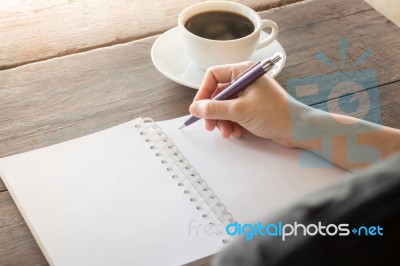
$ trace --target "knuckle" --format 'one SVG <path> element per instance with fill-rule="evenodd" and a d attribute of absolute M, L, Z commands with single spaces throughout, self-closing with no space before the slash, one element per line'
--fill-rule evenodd
<path fill-rule="evenodd" d="M 242 65 L 246 67 L 249 67 L 254 65 L 256 63 L 253 61 L 246 61 L 242 62 Z"/>
<path fill-rule="evenodd" d="M 206 70 L 205 75 L 214 77 L 216 72 L 221 71 L 219 70 L 223 69 L 223 66 L 212 66 L 214 67 L 210 67 Z"/>
<path fill-rule="evenodd" d="M 206 103 L 204 107 L 204 113 L 203 113 L 206 118 L 211 116 L 215 113 L 216 109 L 215 104 L 211 101 L 210 101 Z"/>
<path fill-rule="evenodd" d="M 253 61 L 243 61 L 245 62 L 238 63 L 231 65 L 231 67 L 232 79 L 238 76 L 255 64 Z"/>
<path fill-rule="evenodd" d="M 209 76 L 212 75 L 213 71 L 213 69 L 214 68 L 210 67 L 208 68 L 207 68 L 205 72 L 205 76 Z"/>
<path fill-rule="evenodd" d="M 213 73 L 217 68 L 218 70 L 218 66 L 215 66 L 207 68 L 206 73 L 206 74 L 210 74 Z"/>
<path fill-rule="evenodd" d="M 246 61 L 242 63 L 241 66 L 241 70 L 242 72 L 248 69 L 254 65 L 256 63 L 252 61 Z"/>

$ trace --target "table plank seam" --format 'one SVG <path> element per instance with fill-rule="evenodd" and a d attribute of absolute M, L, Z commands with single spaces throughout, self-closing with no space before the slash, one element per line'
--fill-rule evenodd
<path fill-rule="evenodd" d="M 132 36 L 122 37 L 116 38 L 115 40 L 95 45 L 74 49 L 67 49 L 59 52 L 53 55 L 48 56 L 37 59 L 24 61 L 14 64 L 7 64 L 0 66 L 0 71 L 12 69 L 22 66 L 34 63 L 41 62 L 70 55 L 78 54 L 83 53 L 94 50 L 99 49 L 110 47 L 121 44 L 126 44 L 128 43 L 146 39 L 147 38 L 155 37 L 163 33 L 169 29 L 153 31 L 151 31 L 145 34 Z M 276 9 L 293 5 L 303 2 L 316 1 L 314 0 L 287 0 L 287 2 L 280 2 L 271 4 L 267 3 L 255 9 L 258 12 L 263 12 L 270 11 Z"/>
<path fill-rule="evenodd" d="M 280 31 L 280 33 L 291 30 L 295 29 L 304 28 L 305 26 L 309 26 L 333 20 L 341 19 L 347 17 L 348 17 L 362 13 L 372 11 L 376 11 L 372 8 L 368 8 L 368 9 L 359 10 L 352 13 L 346 15 L 329 18 L 324 20 L 320 20 L 306 24 L 289 28 L 284 29 Z M 378 13 L 378 14 L 382 16 L 382 15 Z"/>
<path fill-rule="evenodd" d="M 0 71 L 12 69 L 31 64 L 40 62 L 44 62 L 49 60 L 63 57 L 73 55 L 77 55 L 83 53 L 92 51 L 105 48 L 110 48 L 117 45 L 126 44 L 133 42 L 142 41 L 148 38 L 152 38 L 157 36 L 166 31 L 163 30 L 161 31 L 155 31 L 148 34 L 143 35 L 139 36 L 134 36 L 122 38 L 119 38 L 113 41 L 101 44 L 86 47 L 79 49 L 70 49 L 63 51 L 51 56 L 45 57 L 35 60 L 31 60 L 22 62 L 15 64 L 6 65 L 0 66 Z"/>
<path fill-rule="evenodd" d="M 355 92 L 354 93 L 350 93 L 345 95 L 343 95 L 318 102 L 312 104 L 309 106 L 314 106 L 318 105 L 331 101 L 344 97 L 346 97 L 360 93 L 373 89 L 379 88 L 382 87 L 396 83 L 399 83 L 399 89 L 400 87 L 400 80 L 395 80 L 397 81 L 393 81 L 380 84 L 378 86 L 374 87 L 365 88 L 364 90 Z"/>

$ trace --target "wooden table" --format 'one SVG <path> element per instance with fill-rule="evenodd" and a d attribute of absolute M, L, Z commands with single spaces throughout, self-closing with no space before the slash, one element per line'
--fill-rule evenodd
<path fill-rule="evenodd" d="M 186 6 L 199 1 L 176 0 L 172 1 L 109 1 L 105 4 L 69 1 L 38 1 L 34 6 L 32 1 L 19 1 L 20 5 L 8 0 L 0 3 L 0 157 L 54 144 L 113 126 L 140 116 L 150 116 L 158 120 L 167 119 L 185 115 L 196 91 L 173 82 L 161 75 L 152 64 L 149 50 L 159 34 L 176 25 L 177 14 Z M 279 40 L 287 52 L 287 65 L 276 79 L 284 86 L 288 79 L 370 69 L 376 73 L 382 124 L 400 129 L 400 29 L 362 0 L 270 0 L 266 1 L 244 0 L 242 2 L 259 11 L 261 16 L 276 21 L 280 27 Z M 48 265 L 3 183 L 0 180 L 0 265 Z M 338 42 L 343 38 L 348 41 L 346 64 L 342 65 Z M 319 52 L 323 53 L 339 67 L 334 69 L 315 59 L 315 55 Z M 372 52 L 372 56 L 356 67 L 351 65 L 369 48 Z M 335 99 L 316 98 L 309 104 L 317 107 Z M 363 117 L 363 111 L 358 111 L 354 116 Z M 352 96 L 360 96 L 363 91 L 358 91 Z"/>

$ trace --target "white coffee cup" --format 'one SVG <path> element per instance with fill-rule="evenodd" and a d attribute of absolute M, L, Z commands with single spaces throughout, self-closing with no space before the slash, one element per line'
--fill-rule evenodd
<path fill-rule="evenodd" d="M 180 14 L 178 18 L 178 25 L 181 41 L 185 51 L 190 60 L 198 67 L 204 70 L 212 66 L 240 62 L 248 60 L 255 50 L 265 47 L 274 41 L 278 35 L 279 29 L 276 23 L 270 20 L 262 20 L 256 11 L 246 6 L 238 3 L 226 1 L 207 1 L 192 5 L 184 9 Z M 198 14 L 213 11 L 222 11 L 236 13 L 249 19 L 254 25 L 254 31 L 248 35 L 239 39 L 227 40 L 216 40 L 203 38 L 196 35 L 189 31 L 185 26 L 186 23 L 189 19 Z M 260 41 L 260 31 L 266 28 L 272 28 L 270 35 L 266 38 Z"/>

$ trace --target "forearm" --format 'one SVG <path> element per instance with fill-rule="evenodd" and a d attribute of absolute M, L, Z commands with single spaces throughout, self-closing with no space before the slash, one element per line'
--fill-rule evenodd
<path fill-rule="evenodd" d="M 311 108 L 297 107 L 291 109 L 291 127 L 292 135 L 291 142 L 293 146 L 311 151 L 323 157 L 334 164 L 346 169 L 354 169 L 368 165 L 380 160 L 400 150 L 400 130 L 382 126 L 351 117 L 329 113 Z"/>

